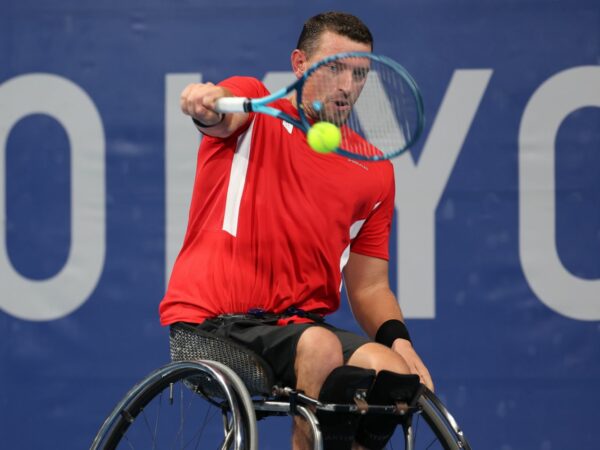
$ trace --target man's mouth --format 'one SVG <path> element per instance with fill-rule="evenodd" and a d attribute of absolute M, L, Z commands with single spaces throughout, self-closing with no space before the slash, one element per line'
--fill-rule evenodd
<path fill-rule="evenodd" d="M 337 110 L 343 111 L 350 110 L 351 108 L 351 104 L 347 101 L 339 100 L 335 100 L 334 99 L 333 104 Z"/>

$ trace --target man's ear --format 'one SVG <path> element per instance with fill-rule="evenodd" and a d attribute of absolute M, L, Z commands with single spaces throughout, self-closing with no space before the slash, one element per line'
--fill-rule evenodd
<path fill-rule="evenodd" d="M 303 50 L 295 49 L 291 55 L 291 64 L 293 71 L 297 78 L 300 78 L 308 68 L 308 64 L 306 55 Z"/>

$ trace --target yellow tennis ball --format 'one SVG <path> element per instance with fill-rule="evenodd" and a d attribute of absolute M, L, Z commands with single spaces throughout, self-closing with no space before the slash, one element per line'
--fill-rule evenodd
<path fill-rule="evenodd" d="M 310 147 L 317 152 L 322 153 L 328 153 L 333 151 L 339 147 L 342 138 L 340 129 L 334 124 L 327 122 L 317 122 L 308 130 L 307 137 L 307 141 Z"/>

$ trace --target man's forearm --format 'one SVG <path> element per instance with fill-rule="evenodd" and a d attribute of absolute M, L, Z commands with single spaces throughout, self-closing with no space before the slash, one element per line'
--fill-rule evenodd
<path fill-rule="evenodd" d="M 377 331 L 382 324 L 390 319 L 394 319 L 404 321 L 401 309 L 395 296 L 391 290 L 387 287 L 370 289 L 369 292 L 357 293 L 350 299 L 350 303 L 354 316 L 361 327 L 369 337 L 374 338 Z"/>

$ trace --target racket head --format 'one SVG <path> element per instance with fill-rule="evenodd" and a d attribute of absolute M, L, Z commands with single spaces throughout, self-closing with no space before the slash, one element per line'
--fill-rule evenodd
<path fill-rule="evenodd" d="M 339 126 L 342 136 L 341 144 L 334 152 L 354 159 L 375 161 L 388 159 L 401 155 L 417 142 L 422 133 L 424 125 L 424 112 L 422 96 L 416 82 L 405 68 L 390 58 L 366 52 L 351 52 L 335 54 L 320 61 L 308 69 L 299 83 L 297 95 L 298 108 L 301 121 L 308 130 L 314 122 L 326 121 Z"/>

